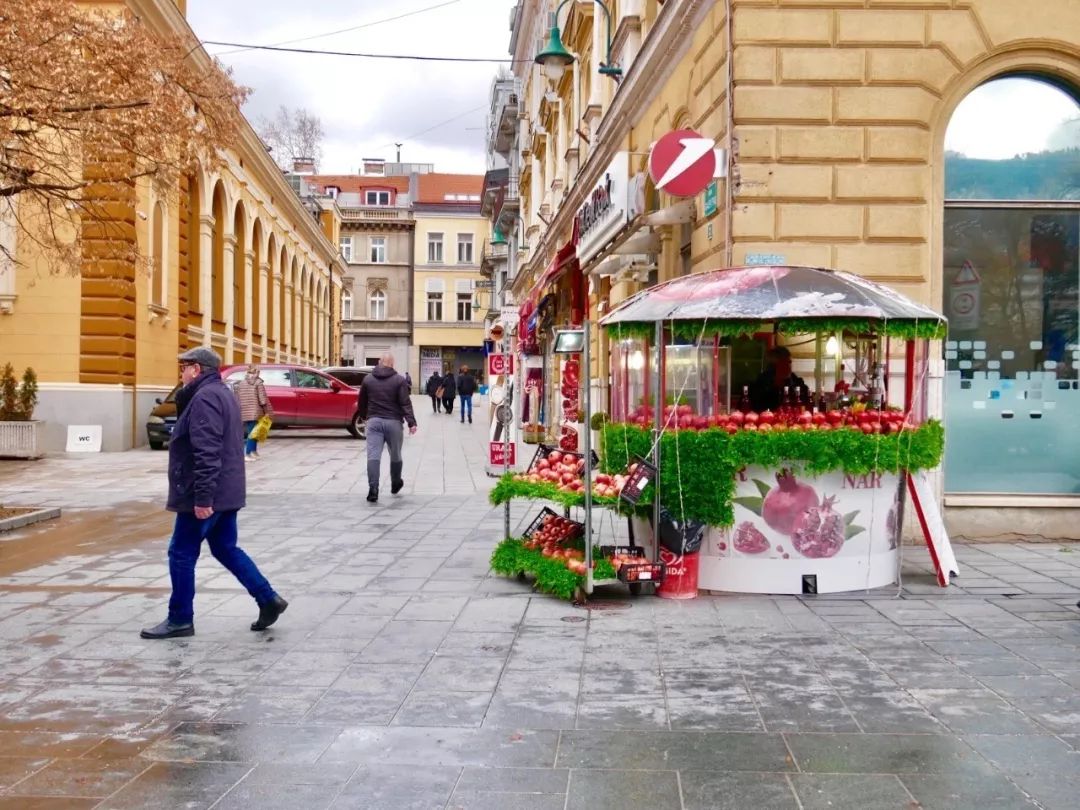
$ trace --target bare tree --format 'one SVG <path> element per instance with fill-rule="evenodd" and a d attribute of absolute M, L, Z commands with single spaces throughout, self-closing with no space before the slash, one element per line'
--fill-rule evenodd
<path fill-rule="evenodd" d="M 322 142 L 325 134 L 319 117 L 300 107 L 291 110 L 282 104 L 273 118 L 263 118 L 259 123 L 259 132 L 264 141 L 271 149 L 271 154 L 283 170 L 291 170 L 294 159 L 303 158 L 311 159 L 317 169 L 322 157 Z"/>
<path fill-rule="evenodd" d="M 83 239 L 94 236 L 93 258 L 135 261 L 133 226 L 108 205 L 112 199 L 134 200 L 135 182 L 146 177 L 162 190 L 176 192 L 180 176 L 200 165 L 210 169 L 220 164 L 219 151 L 237 140 L 241 119 L 238 109 L 248 91 L 237 86 L 221 66 L 193 53 L 193 42 L 178 36 L 159 36 L 127 10 L 96 10 L 64 0 L 22 0 L 0 3 L 0 200 L 4 215 L 17 234 L 36 242 L 49 269 L 77 272 L 86 254 Z"/>

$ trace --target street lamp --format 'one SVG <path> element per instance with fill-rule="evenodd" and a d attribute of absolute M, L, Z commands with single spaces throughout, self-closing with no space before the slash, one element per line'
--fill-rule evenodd
<path fill-rule="evenodd" d="M 566 49 L 561 40 L 561 34 L 558 24 L 558 16 L 562 9 L 571 0 L 562 0 L 550 18 L 550 32 L 547 44 L 537 55 L 534 61 L 542 67 L 546 76 L 554 81 L 560 80 L 567 67 L 574 62 L 575 56 Z M 604 12 L 607 22 L 607 40 L 605 62 L 601 63 L 599 73 L 618 79 L 622 73 L 622 69 L 611 64 L 611 14 L 603 0 L 593 0 Z"/>
<path fill-rule="evenodd" d="M 494 235 L 491 241 L 491 245 L 496 246 L 503 246 L 507 245 L 507 240 L 501 228 L 496 227 L 494 231 Z"/>

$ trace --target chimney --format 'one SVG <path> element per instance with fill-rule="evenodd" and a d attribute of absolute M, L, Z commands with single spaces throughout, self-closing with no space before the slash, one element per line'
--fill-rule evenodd
<path fill-rule="evenodd" d="M 315 173 L 315 162 L 313 158 L 307 157 L 293 157 L 293 173 L 303 175 L 310 175 Z"/>

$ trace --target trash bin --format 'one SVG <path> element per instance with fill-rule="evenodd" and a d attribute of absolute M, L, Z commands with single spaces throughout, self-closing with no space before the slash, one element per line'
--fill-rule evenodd
<path fill-rule="evenodd" d="M 660 561 L 666 565 L 665 578 L 657 588 L 656 594 L 662 598 L 679 599 L 696 599 L 698 588 L 699 554 L 706 527 L 703 523 L 688 520 L 680 524 L 663 506 L 660 510 L 659 542 L 660 546 Z"/>
<path fill-rule="evenodd" d="M 663 547 L 660 552 L 660 561 L 666 565 L 664 578 L 661 583 L 657 586 L 656 595 L 663 598 L 674 599 L 695 599 L 698 593 L 699 552 L 692 552 L 678 555 Z"/>

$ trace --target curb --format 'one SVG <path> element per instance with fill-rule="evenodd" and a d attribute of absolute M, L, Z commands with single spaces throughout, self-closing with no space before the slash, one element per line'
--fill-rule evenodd
<path fill-rule="evenodd" d="M 61 517 L 61 510 L 58 508 L 42 508 L 24 514 L 0 520 L 0 532 L 8 531 L 17 529 L 43 521 Z"/>

